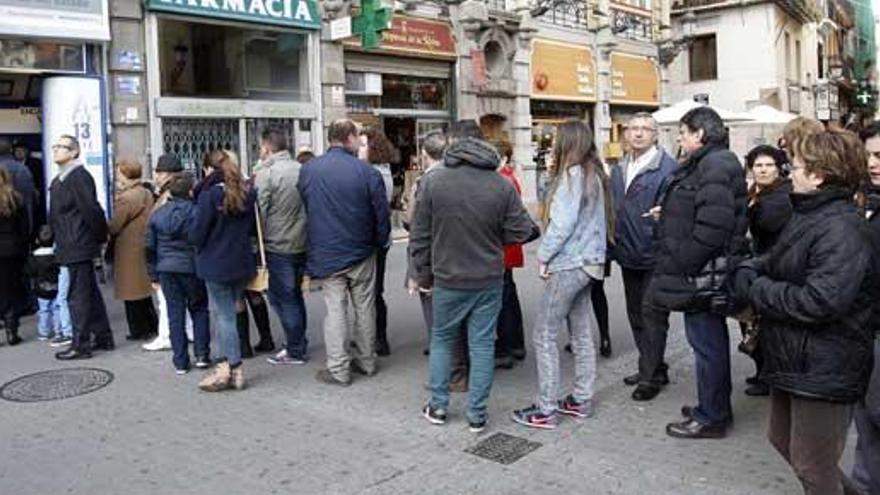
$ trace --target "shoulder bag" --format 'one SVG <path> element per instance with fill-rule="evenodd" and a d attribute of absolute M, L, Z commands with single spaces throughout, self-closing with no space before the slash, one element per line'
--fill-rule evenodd
<path fill-rule="evenodd" d="M 255 207 L 255 216 L 257 233 L 257 237 L 259 260 L 254 278 L 250 280 L 246 288 L 247 291 L 256 292 L 264 292 L 268 290 L 269 272 L 267 267 L 262 229 L 261 217 L 259 211 L 259 207 Z"/>

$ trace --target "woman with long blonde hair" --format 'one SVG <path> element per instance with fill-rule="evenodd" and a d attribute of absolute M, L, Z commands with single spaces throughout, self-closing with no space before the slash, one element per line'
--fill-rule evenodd
<path fill-rule="evenodd" d="M 11 175 L 6 169 L 0 168 L 0 315 L 5 326 L 8 345 L 15 345 L 20 343 L 21 339 L 18 334 L 19 322 L 17 311 L 17 305 L 18 299 L 24 292 L 22 271 L 28 251 L 29 225 L 28 214 L 21 196 L 14 188 Z"/>
<path fill-rule="evenodd" d="M 549 203 L 544 216 L 545 234 L 538 252 L 540 275 L 546 283 L 533 336 L 538 372 L 539 393 L 537 404 L 513 412 L 512 420 L 529 427 L 549 429 L 555 428 L 558 422 L 558 413 L 578 418 L 590 417 L 593 412 L 594 383 L 596 376 L 596 351 L 592 336 L 590 299 L 592 286 L 603 277 L 610 218 L 605 212 L 611 207 L 607 178 L 589 127 L 580 121 L 568 121 L 558 128 L 553 151 L 554 166 L 550 171 L 550 185 Z M 559 400 L 559 363 L 557 335 L 568 322 L 575 359 L 575 379 L 572 393 Z"/>
<path fill-rule="evenodd" d="M 221 353 L 226 359 L 198 384 L 202 390 L 213 392 L 233 388 L 237 390 L 243 389 L 245 385 L 241 359 L 241 347 L 236 325 L 236 305 L 241 299 L 248 281 L 256 274 L 256 264 L 251 241 L 255 223 L 255 192 L 242 177 L 237 157 L 232 151 L 214 150 L 209 157 L 210 171 L 198 189 L 197 211 L 189 237 L 197 249 L 196 262 L 197 275 L 205 281 L 216 324 Z"/>

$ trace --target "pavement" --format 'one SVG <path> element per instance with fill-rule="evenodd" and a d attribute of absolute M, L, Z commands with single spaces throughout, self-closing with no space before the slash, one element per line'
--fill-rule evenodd
<path fill-rule="evenodd" d="M 546 493 L 631 494 L 796 494 L 802 491 L 791 471 L 765 439 L 767 399 L 745 397 L 743 379 L 753 371 L 749 359 L 734 351 L 734 426 L 725 440 L 680 440 L 666 436 L 664 426 L 678 417 L 680 405 L 694 402 L 693 356 L 683 337 L 681 317 L 673 317 L 667 356 L 672 382 L 652 403 L 635 403 L 621 380 L 637 366 L 626 318 L 619 272 L 606 282 L 615 355 L 599 361 L 595 417 L 580 422 L 566 419 L 553 431 L 530 430 L 509 421 L 510 410 L 531 404 L 536 393 L 534 360 L 531 355 L 514 369 L 498 371 L 489 407 L 490 427 L 480 435 L 469 433 L 464 415 L 465 395 L 454 393 L 449 422 L 444 426 L 429 425 L 419 414 L 427 396 L 422 386 L 426 382 L 425 334 L 417 301 L 403 291 L 405 242 L 397 242 L 391 251 L 386 282 L 392 355 L 380 360 L 380 372 L 372 378 L 358 377 L 349 389 L 322 385 L 313 378 L 324 359 L 320 325 L 324 312 L 320 291 L 307 295 L 312 358 L 306 366 L 273 367 L 261 357 L 245 362 L 247 390 L 209 395 L 196 389 L 201 372 L 175 376 L 169 353 L 143 353 L 137 344 L 126 342 L 123 306 L 106 296 L 119 348 L 74 365 L 109 369 L 116 377 L 109 386 L 87 395 L 51 402 L 23 403 L 0 401 L 0 494 L 267 494 L 286 493 L 309 494 L 523 494 Z M 0 346 L 0 383 L 35 372 L 72 366 L 52 359 L 54 350 L 36 340 L 33 319 L 27 319 L 22 334 L 28 341 L 16 347 Z M 540 443 L 540 447 L 508 466 L 464 452 L 498 432 Z M 529 336 L 541 288 L 533 266 L 516 272 Z M 564 377 L 572 374 L 572 358 L 561 352 Z M 848 471 L 855 439 L 851 436 L 843 467 Z M 739 334 L 731 323 L 731 349 L 735 349 Z M 281 328 L 273 315 L 273 332 L 280 343 Z"/>

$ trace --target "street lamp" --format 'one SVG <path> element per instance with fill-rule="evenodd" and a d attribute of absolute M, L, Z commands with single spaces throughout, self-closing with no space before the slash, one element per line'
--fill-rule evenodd
<path fill-rule="evenodd" d="M 680 52 L 692 44 L 697 17 L 693 10 L 689 10 L 681 17 L 681 34 L 674 38 L 665 40 L 658 43 L 658 61 L 664 67 L 668 67 L 675 59 Z"/>

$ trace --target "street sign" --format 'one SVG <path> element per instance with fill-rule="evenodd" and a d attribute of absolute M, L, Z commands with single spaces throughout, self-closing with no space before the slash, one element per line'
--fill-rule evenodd
<path fill-rule="evenodd" d="M 389 29 L 392 18 L 392 14 L 391 9 L 381 6 L 381 0 L 362 0 L 360 14 L 352 20 L 352 33 L 360 35 L 362 48 L 374 49 L 379 47 L 381 40 L 381 32 Z"/>
<path fill-rule="evenodd" d="M 330 39 L 333 41 L 347 38 L 352 36 L 352 20 L 351 16 L 341 17 L 330 22 Z"/>

